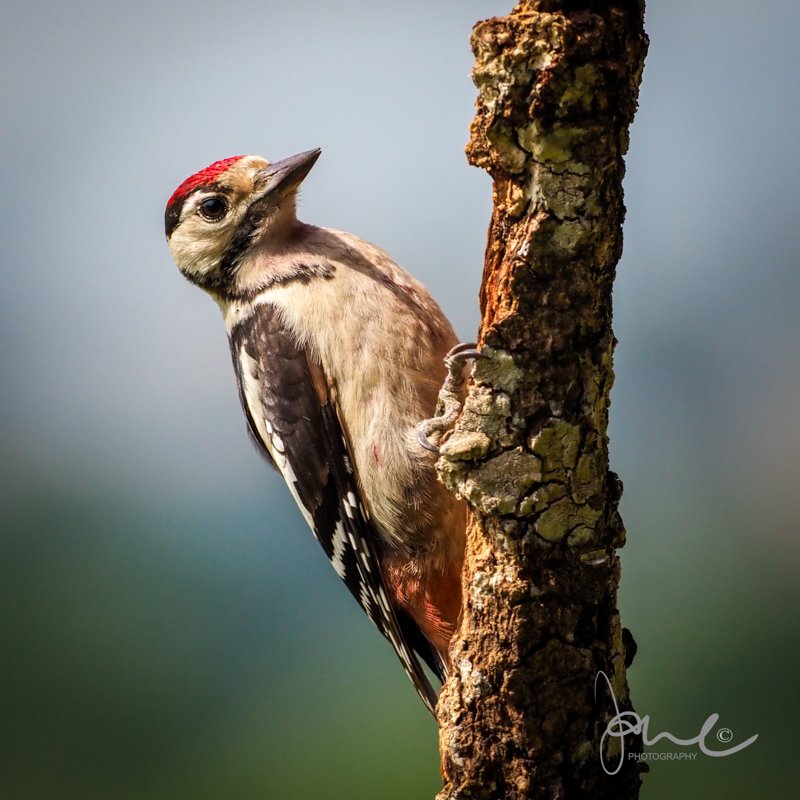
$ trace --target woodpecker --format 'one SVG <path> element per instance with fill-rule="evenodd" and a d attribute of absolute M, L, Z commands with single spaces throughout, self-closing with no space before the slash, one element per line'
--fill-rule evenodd
<path fill-rule="evenodd" d="M 296 503 L 336 571 L 367 615 L 391 644 L 425 705 L 433 712 L 438 697 L 422 666 L 424 662 L 442 682 L 449 668 L 448 647 L 461 607 L 460 575 L 463 561 L 466 517 L 465 505 L 437 482 L 427 436 L 417 432 L 420 421 L 433 415 L 445 371 L 444 358 L 457 341 L 453 328 L 426 289 L 379 248 L 349 233 L 302 223 L 296 216 L 296 192 L 321 154 L 318 148 L 272 163 L 259 156 L 235 156 L 214 163 L 184 180 L 169 199 L 164 218 L 168 245 L 181 274 L 210 295 L 222 310 L 246 423 L 258 448 L 282 475 Z"/>

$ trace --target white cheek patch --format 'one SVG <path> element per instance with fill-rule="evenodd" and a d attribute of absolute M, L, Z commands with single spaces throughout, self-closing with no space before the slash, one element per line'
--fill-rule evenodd
<path fill-rule="evenodd" d="M 211 273 L 217 268 L 222 255 L 223 249 L 217 246 L 211 246 L 205 241 L 205 237 L 195 238 L 186 235 L 188 231 L 180 230 L 175 233 L 170 241 L 170 247 L 175 261 L 183 273 L 190 277 L 202 277 Z"/>
<path fill-rule="evenodd" d="M 190 277 L 201 278 L 219 270 L 220 263 L 247 211 L 246 205 L 242 203 L 237 204 L 234 197 L 230 200 L 234 204 L 228 215 L 218 222 L 204 220 L 197 213 L 198 206 L 204 200 L 218 195 L 214 192 L 203 192 L 188 198 L 181 215 L 181 220 L 169 240 L 169 245 L 175 260 L 182 272 Z"/>

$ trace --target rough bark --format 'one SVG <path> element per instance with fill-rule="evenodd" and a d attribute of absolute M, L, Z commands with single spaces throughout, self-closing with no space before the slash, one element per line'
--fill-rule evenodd
<path fill-rule="evenodd" d="M 620 623 L 616 600 L 620 571 L 616 552 L 626 537 L 618 509 L 622 483 L 608 467 L 607 425 L 612 372 L 611 296 L 615 267 L 621 253 L 623 163 L 648 41 L 643 30 L 644 0 L 610 2 L 529 0 L 518 3 L 509 16 L 478 23 L 473 30 L 474 77 L 479 93 L 467 154 L 471 163 L 487 170 L 494 180 L 494 208 L 489 231 L 481 295 L 481 344 L 492 358 L 477 362 L 464 411 L 437 464 L 443 482 L 470 501 L 472 509 L 464 577 L 464 615 L 451 647 L 454 669 L 438 704 L 444 788 L 438 800 L 527 800 L 531 798 L 636 798 L 641 780 L 641 766 L 627 757 L 614 777 L 600 765 L 600 741 L 613 710 L 608 694 L 594 701 L 595 678 L 601 669 L 608 675 L 621 711 L 630 708 L 625 669 L 634 647 Z M 606 764 L 619 763 L 619 740 L 606 738 Z M 628 735 L 626 752 L 641 746 Z"/>

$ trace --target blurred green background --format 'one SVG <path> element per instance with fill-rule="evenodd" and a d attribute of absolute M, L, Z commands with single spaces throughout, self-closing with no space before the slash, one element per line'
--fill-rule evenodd
<path fill-rule="evenodd" d="M 245 433 L 221 320 L 213 303 L 179 277 L 162 239 L 162 206 L 178 182 L 211 160 L 248 151 L 278 158 L 319 145 L 325 152 L 303 191 L 302 216 L 315 223 L 348 229 L 380 244 L 429 285 L 466 340 L 474 336 L 490 187 L 486 175 L 467 166 L 462 152 L 474 103 L 468 35 L 475 20 L 509 11 L 512 2 L 284 3 L 100 3 L 6 2 L 0 21 L 0 250 L 3 277 L 2 534 L 0 541 L 0 797 L 15 800 L 120 798 L 431 798 L 439 787 L 435 729 L 391 653 L 346 593 L 307 530 L 280 479 L 259 460 Z M 730 758 L 654 764 L 641 797 L 793 798 L 798 719 L 797 523 L 800 429 L 794 417 L 800 395 L 799 75 L 797 2 L 650 1 L 646 23 L 652 39 L 628 163 L 626 247 L 616 290 L 617 380 L 613 395 L 612 462 L 625 483 L 622 611 L 641 648 L 629 678 L 638 711 L 651 717 L 651 730 L 692 737 L 713 711 L 740 741 L 758 732 L 758 743 Z"/>

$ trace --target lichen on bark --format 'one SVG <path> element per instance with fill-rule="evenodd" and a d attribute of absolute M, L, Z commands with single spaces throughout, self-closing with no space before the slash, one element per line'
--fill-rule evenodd
<path fill-rule="evenodd" d="M 467 152 L 471 163 L 487 170 L 493 179 L 494 203 L 481 290 L 481 344 L 489 358 L 478 360 L 462 414 L 437 463 L 441 480 L 472 505 L 464 577 L 464 614 L 450 650 L 454 666 L 438 705 L 444 786 L 439 800 L 526 800 L 530 798 L 636 798 L 641 768 L 630 759 L 614 777 L 602 769 L 598 745 L 609 714 L 609 704 L 594 702 L 594 682 L 599 669 L 608 674 L 621 709 L 630 708 L 625 672 L 626 649 L 617 606 L 618 556 L 626 535 L 618 511 L 621 483 L 609 469 L 607 427 L 612 371 L 611 289 L 621 246 L 623 157 L 635 108 L 647 44 L 643 28 L 643 2 L 526 1 L 518 4 L 508 16 L 478 23 L 473 30 L 474 78 L 479 94 Z"/>

